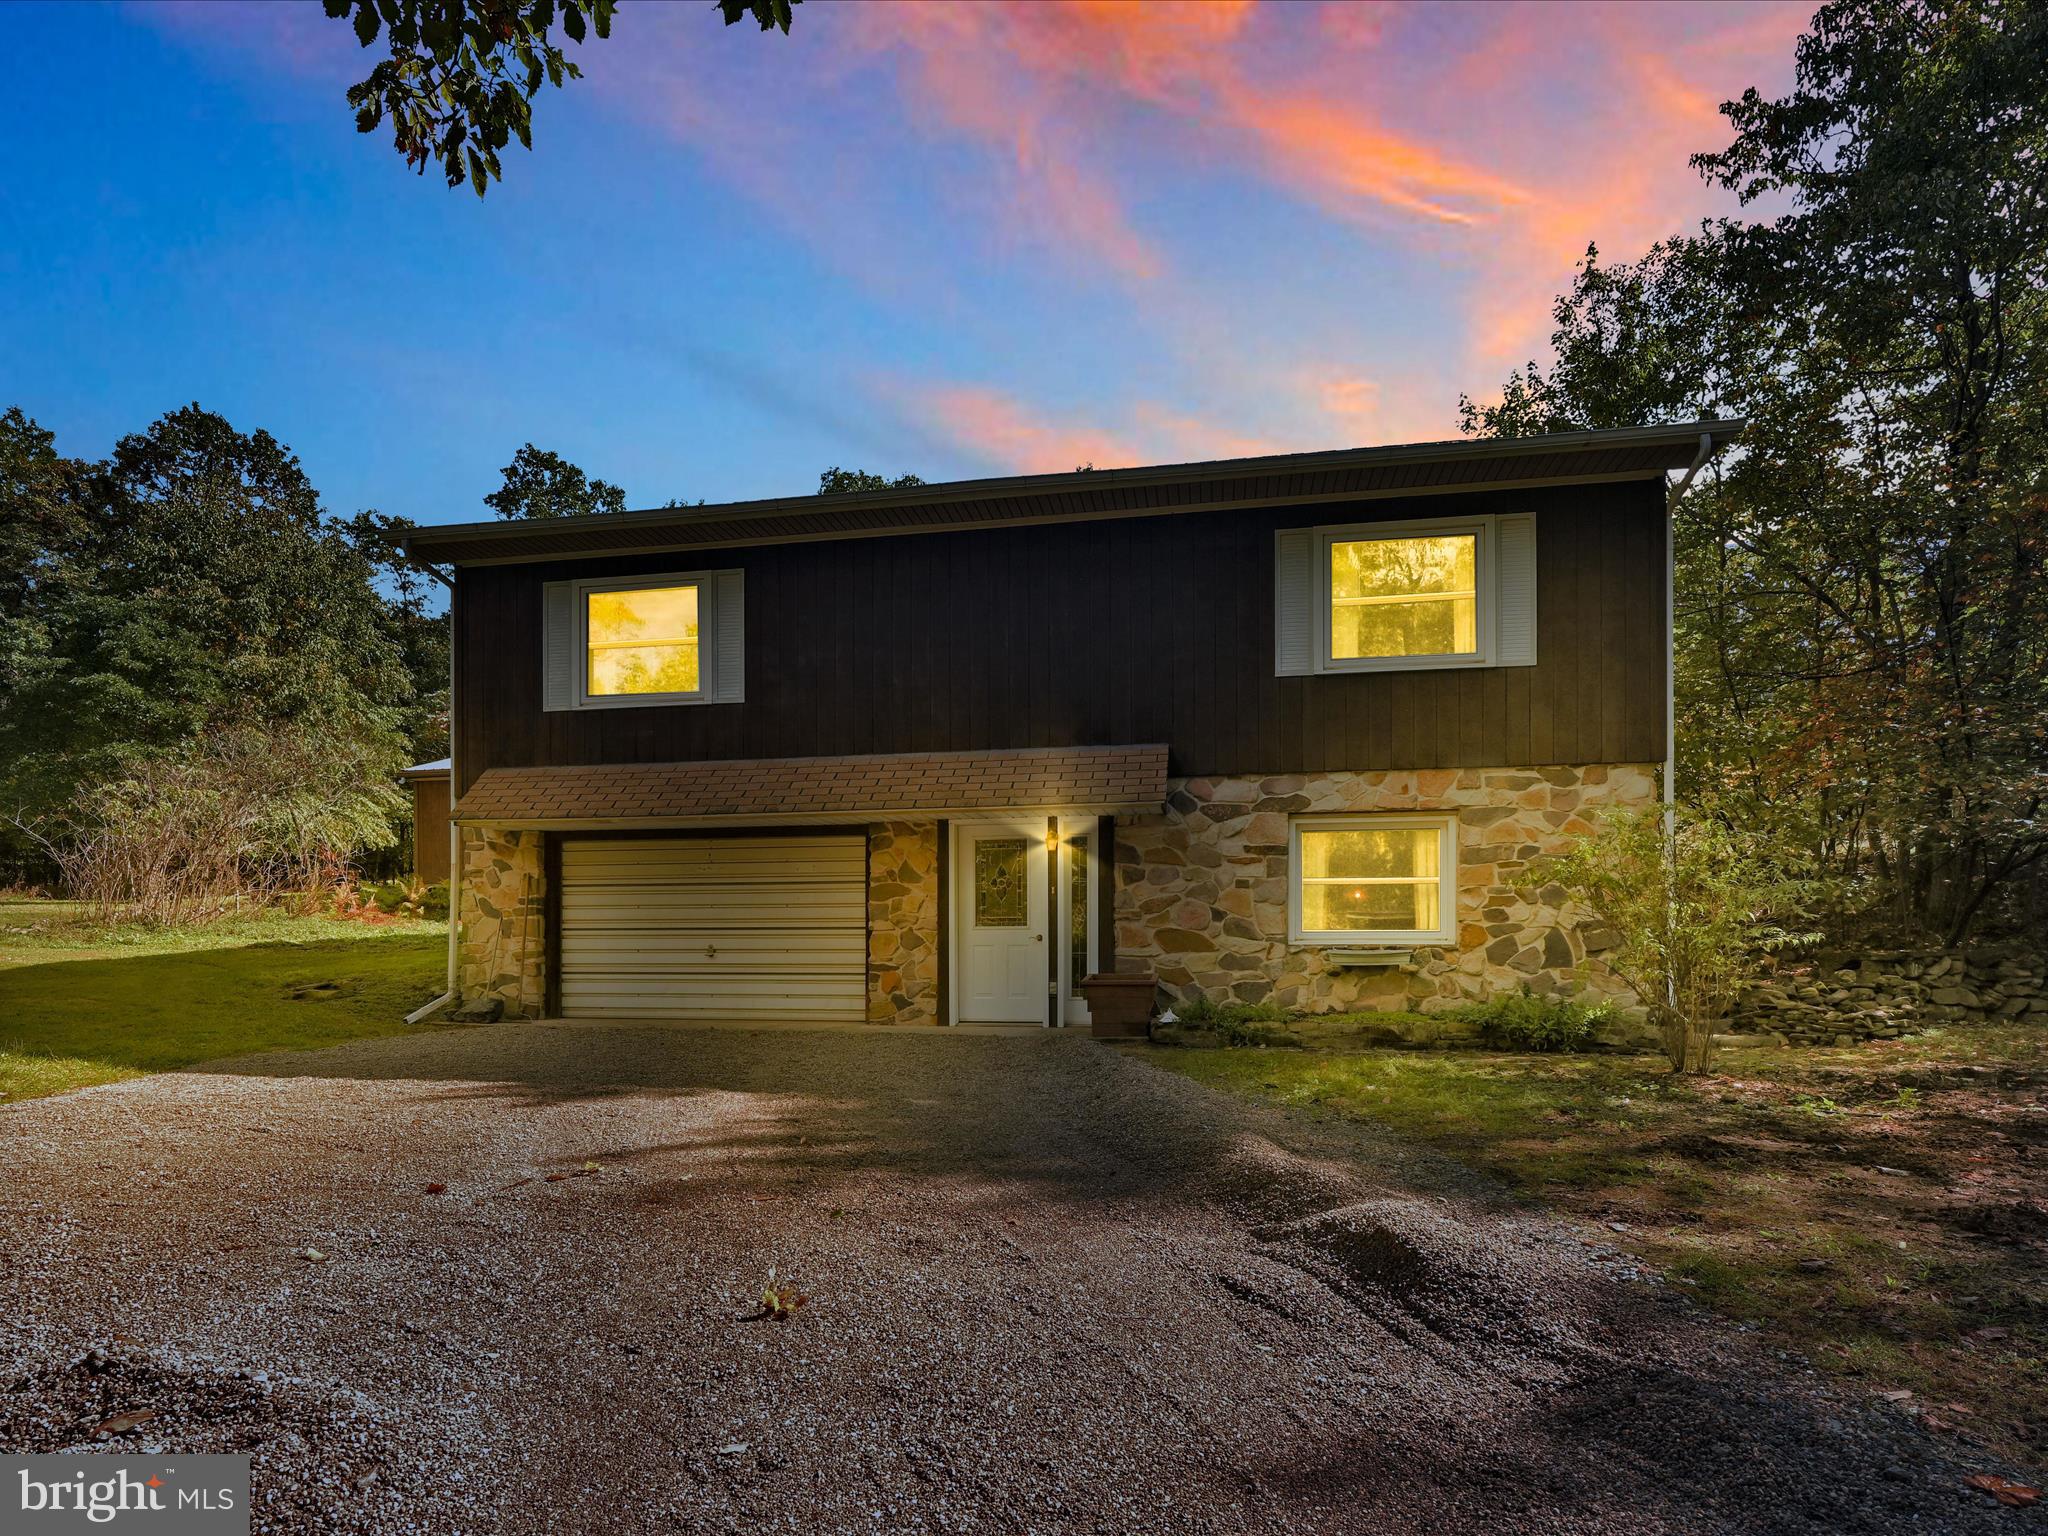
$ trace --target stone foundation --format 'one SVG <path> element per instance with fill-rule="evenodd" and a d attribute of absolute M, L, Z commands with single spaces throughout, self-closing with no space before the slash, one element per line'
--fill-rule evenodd
<path fill-rule="evenodd" d="M 936 822 L 891 822 L 870 826 L 868 840 L 868 930 L 867 1017 L 873 1023 L 927 1025 L 939 1023 L 941 1003 L 938 980 L 939 922 L 938 838 Z"/>
<path fill-rule="evenodd" d="M 456 889 L 459 901 L 458 988 L 465 1004 L 488 994 L 502 999 L 506 1017 L 538 1017 L 544 1012 L 546 995 L 546 915 L 542 833 L 490 827 L 464 827 L 461 832 L 461 867 Z"/>
<path fill-rule="evenodd" d="M 1563 851 L 1593 829 L 1592 815 L 1606 807 L 1645 807 L 1656 799 L 1656 769 L 1648 764 L 1512 769 L 1456 769 L 1173 780 L 1164 815 L 1118 819 L 1115 905 L 1119 970 L 1152 970 L 1168 994 L 1274 1004 L 1309 1013 L 1374 1009 L 1436 1010 L 1522 988 L 1558 995 L 1585 992 L 1631 1004 L 1635 1000 L 1598 959 L 1614 938 L 1554 886 L 1524 893 L 1510 883 L 1532 860 Z M 1289 942 L 1289 818 L 1297 813 L 1454 812 L 1457 817 L 1457 943 L 1413 949 L 1408 967 L 1340 969 L 1318 948 Z"/>

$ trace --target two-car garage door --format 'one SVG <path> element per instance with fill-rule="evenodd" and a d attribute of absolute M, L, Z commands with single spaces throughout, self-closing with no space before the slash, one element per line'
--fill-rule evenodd
<path fill-rule="evenodd" d="M 638 1016 L 737 1021 L 783 1019 L 856 1023 L 865 1017 L 866 849 L 863 835 L 807 834 L 788 836 L 568 839 L 561 844 L 560 1002 L 567 1016 Z"/>

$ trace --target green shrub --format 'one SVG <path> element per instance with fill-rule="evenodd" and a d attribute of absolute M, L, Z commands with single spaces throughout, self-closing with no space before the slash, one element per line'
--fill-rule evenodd
<path fill-rule="evenodd" d="M 1272 1003 L 1219 1002 L 1198 993 L 1173 1004 L 1174 1021 L 1181 1029 L 1214 1033 L 1224 1045 L 1233 1047 L 1260 1046 L 1287 1043 L 1290 1037 L 1283 1027 L 1289 1017 L 1285 1011 Z"/>
<path fill-rule="evenodd" d="M 1588 1047 L 1614 1010 L 1606 1001 L 1592 1004 L 1537 995 L 1525 989 L 1517 994 L 1510 994 L 1457 1010 L 1458 1015 L 1478 1024 L 1488 1043 L 1499 1048 L 1535 1052 L 1575 1053 Z"/>
<path fill-rule="evenodd" d="M 415 878 L 404 878 L 364 885 L 362 894 L 380 910 L 389 915 L 416 919 L 445 920 L 448 915 L 449 889 L 446 881 L 427 886 Z"/>

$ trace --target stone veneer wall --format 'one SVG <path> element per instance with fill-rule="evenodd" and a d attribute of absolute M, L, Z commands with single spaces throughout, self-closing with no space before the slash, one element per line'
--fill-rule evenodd
<path fill-rule="evenodd" d="M 461 838 L 461 872 L 456 888 L 461 903 L 457 977 L 462 1000 L 467 1003 L 487 994 L 501 998 L 506 1016 L 539 1016 L 544 1012 L 546 995 L 545 954 L 546 939 L 545 886 L 541 833 L 490 827 L 463 827 Z"/>
<path fill-rule="evenodd" d="M 1646 806 L 1656 799 L 1656 768 L 1632 764 L 1309 774 L 1172 781 L 1165 815 L 1118 819 L 1115 905 L 1119 970 L 1151 969 L 1168 993 L 1277 1004 L 1304 1012 L 1402 1008 L 1431 1011 L 1527 986 L 1543 993 L 1589 992 L 1634 1001 L 1597 958 L 1613 936 L 1571 905 L 1557 886 L 1523 894 L 1509 883 L 1533 859 L 1562 850 L 1592 829 L 1591 814 L 1606 806 Z M 1455 812 L 1458 819 L 1457 944 L 1415 948 L 1408 968 L 1336 969 L 1319 948 L 1295 947 L 1288 941 L 1289 818 L 1296 813 Z"/>
<path fill-rule="evenodd" d="M 938 1024 L 941 1004 L 938 981 L 939 920 L 938 831 L 936 822 L 891 822 L 870 826 L 868 841 L 868 935 L 867 1014 L 870 1023 Z"/>

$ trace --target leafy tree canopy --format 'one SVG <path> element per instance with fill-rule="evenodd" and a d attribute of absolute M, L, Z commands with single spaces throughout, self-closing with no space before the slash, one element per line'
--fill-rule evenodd
<path fill-rule="evenodd" d="M 785 34 L 789 33 L 793 19 L 793 8 L 803 0 L 716 0 L 725 23 L 728 27 L 750 16 L 763 32 L 779 28 Z"/>
<path fill-rule="evenodd" d="M 219 415 L 192 404 L 121 440 L 107 461 L 87 465 L 59 458 L 49 435 L 17 409 L 0 416 L 0 540 L 9 548 L 8 575 L 0 591 L 0 811 L 60 822 L 84 786 L 108 781 L 131 764 L 226 730 L 284 728 L 349 742 L 366 772 L 382 772 L 445 742 L 445 622 L 428 614 L 417 576 L 396 565 L 396 521 L 368 512 L 346 522 L 328 518 L 295 457 L 266 433 L 241 434 Z"/>
<path fill-rule="evenodd" d="M 893 479 L 868 471 L 832 466 L 821 473 L 818 491 L 820 495 L 883 490 L 915 487 L 925 483 L 920 476 L 906 473 Z"/>
<path fill-rule="evenodd" d="M 500 518 L 550 518 L 624 512 L 624 490 L 601 479 L 591 479 L 582 469 L 553 452 L 538 449 L 529 441 L 503 470 L 503 485 L 482 499 Z"/>
<path fill-rule="evenodd" d="M 1681 782 L 1714 798 L 1725 814 L 1802 840 L 1861 894 L 1862 916 L 1881 927 L 1954 940 L 2000 903 L 2009 911 L 2048 864 L 2048 206 L 2048 9 L 2035 0 L 1840 0 L 1821 9 L 1798 47 L 1797 86 L 1778 102 L 1752 92 L 1725 107 L 1735 142 L 1693 163 L 1748 204 L 1764 197 L 1783 210 L 1767 220 L 1729 219 L 1657 245 L 1640 262 L 1606 267 L 1592 251 L 1557 307 L 1553 365 L 1516 371 L 1497 405 L 1463 404 L 1466 430 L 1501 435 L 1732 413 L 1752 423 L 1738 446 L 1682 505 L 1678 529 Z"/>
<path fill-rule="evenodd" d="M 389 120 L 396 150 L 418 174 L 436 162 L 451 189 L 468 184 L 480 198 L 502 174 L 501 153 L 514 138 L 531 150 L 533 103 L 544 85 L 560 89 L 582 74 L 561 44 L 609 38 L 617 0 L 322 0 L 327 17 L 350 22 L 359 44 L 367 50 L 382 41 L 389 54 L 346 93 L 360 133 L 372 133 Z M 718 0 L 726 26 L 750 16 L 765 30 L 789 32 L 795 0 Z"/>

